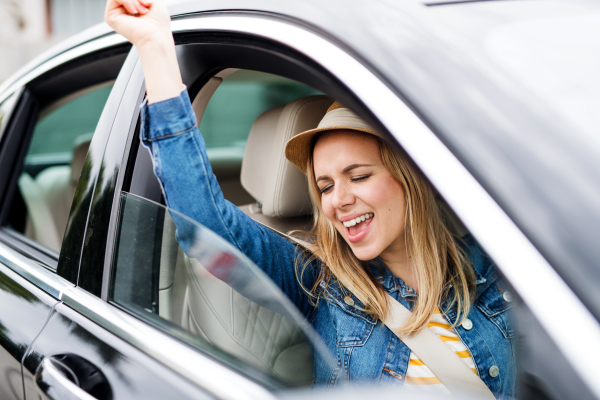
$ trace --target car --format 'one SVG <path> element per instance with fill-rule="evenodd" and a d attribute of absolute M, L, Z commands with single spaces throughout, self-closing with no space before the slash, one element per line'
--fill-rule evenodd
<path fill-rule="evenodd" d="M 600 245 L 600 147 L 598 137 L 600 94 L 600 5 L 582 0 L 497 1 L 455 0 L 356 1 L 182 0 L 169 2 L 179 64 L 206 142 L 211 165 L 226 197 L 253 219 L 285 236 L 292 229 L 310 229 L 310 215 L 278 210 L 275 193 L 289 193 L 294 202 L 305 202 L 302 174 L 283 163 L 282 125 L 294 122 L 296 131 L 317 121 L 335 98 L 373 125 L 424 173 L 439 195 L 457 230 L 468 230 L 493 259 L 510 289 L 504 292 L 504 302 L 486 313 L 492 320 L 511 309 L 515 328 L 505 329 L 518 364 L 519 399 L 600 398 L 596 364 L 600 356 Z M 364 392 L 296 391 L 312 384 L 311 349 L 324 352 L 316 335 L 260 269 L 208 229 L 167 208 L 147 150 L 139 140 L 140 108 L 146 91 L 138 52 L 103 23 L 70 39 L 31 62 L 0 86 L 0 397 L 4 399 L 151 399 L 176 398 L 271 399 L 289 396 L 363 398 Z M 175 238 L 174 218 L 196 233 L 195 253 L 183 254 Z"/>

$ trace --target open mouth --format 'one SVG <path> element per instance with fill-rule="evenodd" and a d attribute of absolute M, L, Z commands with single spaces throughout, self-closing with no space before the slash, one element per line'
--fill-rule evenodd
<path fill-rule="evenodd" d="M 374 213 L 368 213 L 360 216 L 354 219 L 347 221 L 342 222 L 346 228 L 348 234 L 348 238 L 350 242 L 355 243 L 360 241 L 367 235 L 368 229 L 372 222 L 374 217 Z"/>

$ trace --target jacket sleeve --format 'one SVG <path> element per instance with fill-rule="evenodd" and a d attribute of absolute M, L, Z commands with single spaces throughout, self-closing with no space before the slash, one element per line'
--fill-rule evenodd
<path fill-rule="evenodd" d="M 178 97 L 151 104 L 143 103 L 141 112 L 142 124 L 140 133 L 142 141 L 151 153 L 154 165 L 154 171 L 160 183 L 168 207 L 187 216 L 213 231 L 236 247 L 269 276 L 306 317 L 312 311 L 307 296 L 298 283 L 295 271 L 295 258 L 304 255 L 294 244 L 251 219 L 238 208 L 224 198 L 207 156 L 205 143 L 197 127 L 196 118 L 191 105 L 187 91 L 183 90 L 182 94 Z M 190 245 L 188 237 L 178 234 L 178 240 L 184 250 Z M 312 287 L 312 273 L 307 273 L 304 285 L 308 288 Z"/>

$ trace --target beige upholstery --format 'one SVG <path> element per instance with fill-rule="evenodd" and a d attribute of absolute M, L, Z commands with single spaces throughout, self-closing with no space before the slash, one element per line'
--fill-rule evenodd
<path fill-rule="evenodd" d="M 164 224 L 159 281 L 159 315 L 176 323 L 215 346 L 262 370 L 268 371 L 290 385 L 309 385 L 313 374 L 313 362 L 312 353 L 301 330 L 294 322 L 283 316 L 256 304 L 233 290 L 226 284 L 209 274 L 197 260 L 188 258 L 179 247 L 175 239 L 175 225 L 167 214 Z"/>
<path fill-rule="evenodd" d="M 178 255 L 180 248 L 176 240 L 176 227 L 169 215 L 166 213 L 163 228 L 163 233 L 161 247 L 159 282 L 159 315 L 163 318 L 173 321 L 174 299 L 174 285 L 176 266 Z M 179 308 L 183 307 L 180 304 Z"/>
<path fill-rule="evenodd" d="M 242 157 L 238 149 L 229 147 L 218 148 L 208 148 L 207 153 L 214 173 L 217 179 L 222 192 L 225 198 L 236 205 L 242 205 L 254 201 L 252 197 L 242 186 L 239 179 Z M 192 102 L 192 105 L 199 127 L 209 102 L 216 91 L 224 80 L 239 69 L 229 68 L 221 71 L 210 79 L 201 89 Z"/>
<path fill-rule="evenodd" d="M 239 70 L 238 69 L 228 68 L 221 71 L 214 76 L 210 78 L 208 82 L 204 85 L 194 99 L 192 103 L 192 107 L 196 116 L 198 124 L 199 126 L 202 119 L 207 106 L 211 98 L 223 81 L 223 79 L 228 77 L 228 76 Z"/>
<path fill-rule="evenodd" d="M 307 187 L 307 182 L 303 173 L 286 159 L 284 153 L 285 143 L 292 137 L 303 131 L 316 127 L 333 101 L 326 96 L 310 96 L 298 99 L 283 107 L 278 107 L 264 113 L 257 118 L 251 129 L 246 146 L 241 174 L 241 182 L 244 187 L 262 206 L 262 215 L 269 217 L 293 217 L 312 213 Z"/>
<path fill-rule="evenodd" d="M 61 244 L 68 220 L 69 214 L 75 191 L 85 161 L 91 138 L 91 134 L 80 136 L 76 141 L 70 166 L 63 166 L 51 167 L 44 170 L 34 179 L 24 173 L 19 181 L 19 186 L 28 211 L 28 219 L 25 235 L 58 252 Z"/>
<path fill-rule="evenodd" d="M 214 345 L 261 369 L 269 371 L 291 385 L 309 384 L 313 374 L 313 363 L 311 351 L 302 332 L 295 323 L 283 316 L 254 303 L 233 290 L 223 282 L 208 276 L 208 272 L 200 273 L 203 268 L 196 260 L 185 257 L 185 268 L 189 283 L 186 290 L 182 318 L 182 326 L 190 331 L 203 337 Z"/>

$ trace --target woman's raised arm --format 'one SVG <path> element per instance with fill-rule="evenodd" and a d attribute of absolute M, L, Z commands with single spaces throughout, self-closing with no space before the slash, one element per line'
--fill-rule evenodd
<path fill-rule="evenodd" d="M 116 32 L 122 35 L 132 43 L 138 50 L 144 71 L 148 101 L 152 103 L 178 96 L 183 86 L 181 75 L 177 61 L 172 33 L 170 26 L 170 16 L 162 0 L 108 0 L 105 12 L 105 20 Z"/>

